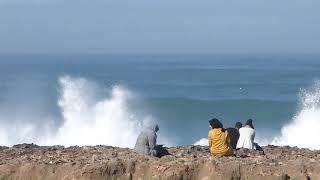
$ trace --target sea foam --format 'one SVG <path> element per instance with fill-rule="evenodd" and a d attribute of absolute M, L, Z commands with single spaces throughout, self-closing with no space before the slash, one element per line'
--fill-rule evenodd
<path fill-rule="evenodd" d="M 281 135 L 274 138 L 271 144 L 278 145 L 282 145 L 297 146 L 301 148 L 320 149 L 320 141 L 319 137 L 320 125 L 320 83 L 318 80 L 311 88 L 307 89 L 301 90 L 299 97 L 299 101 L 298 110 L 295 116 L 293 117 L 291 122 L 290 122 L 281 129 Z"/>
<path fill-rule="evenodd" d="M 25 113 L 19 117 L 14 113 L 5 117 L 0 117 L 2 123 L 0 127 L 0 141 L 1 145 L 11 145 L 19 143 L 36 143 L 42 145 L 56 145 L 56 144 L 68 146 L 75 145 L 107 145 L 132 148 L 141 129 L 151 123 L 156 123 L 155 118 L 145 113 L 139 113 L 131 109 L 128 102 L 137 98 L 129 90 L 121 86 L 116 85 L 109 89 L 107 94 L 102 97 L 97 96 L 98 92 L 102 87 L 95 83 L 84 78 L 76 78 L 69 76 L 63 76 L 58 79 L 58 96 L 57 105 L 61 115 L 57 121 L 56 116 L 47 115 L 43 116 L 37 115 L 42 113 L 40 108 L 38 113 Z M 22 120 L 10 123 L 3 123 L 17 118 Z M 171 144 L 162 137 L 162 143 Z M 35 121 L 35 119 L 40 119 L 43 121 Z M 143 116 L 138 114 L 144 114 Z"/>
<path fill-rule="evenodd" d="M 136 138 L 139 132 L 139 120 L 135 118 L 133 114 L 128 107 L 127 101 L 132 97 L 126 89 L 120 86 L 116 86 L 112 87 L 110 97 L 96 100 L 95 95 L 95 90 L 94 85 L 85 79 L 80 78 L 78 79 L 67 76 L 60 78 L 59 82 L 61 90 L 60 98 L 58 102 L 59 107 L 60 107 L 63 119 L 63 123 L 53 138 L 47 140 L 46 144 L 82 145 L 88 145 L 105 144 L 122 147 L 133 147 Z"/>
<path fill-rule="evenodd" d="M 203 138 L 199 140 L 194 143 L 194 145 L 207 146 L 208 146 L 209 142 L 208 144 L 208 139 L 207 138 Z"/>
<path fill-rule="evenodd" d="M 261 140 L 260 138 L 255 140 L 261 145 L 273 144 L 274 145 L 285 146 L 283 145 L 296 146 L 302 148 L 316 149 L 320 149 L 319 130 L 320 132 L 320 81 L 318 81 L 310 88 L 306 89 L 302 89 L 298 97 L 299 101 L 298 106 L 298 110 L 296 114 L 289 123 L 283 126 L 281 130 L 280 135 L 275 137 L 270 136 L 269 138 Z M 194 143 L 194 145 L 198 145 L 207 146 L 208 143 L 206 138 L 203 138 Z"/>

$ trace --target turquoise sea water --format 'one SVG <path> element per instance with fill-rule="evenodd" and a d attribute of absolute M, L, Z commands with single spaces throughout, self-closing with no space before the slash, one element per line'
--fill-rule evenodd
<path fill-rule="evenodd" d="M 190 144 L 206 136 L 208 131 L 208 120 L 213 117 L 220 118 L 226 128 L 233 125 L 236 121 L 244 121 L 249 118 L 253 118 L 257 133 L 257 137 L 260 141 L 269 140 L 280 134 L 281 128 L 293 118 L 299 107 L 299 94 L 301 90 L 314 85 L 320 77 L 320 55 L 310 55 L 257 54 L 253 55 L 0 55 L 0 124 L 3 128 L 12 129 L 1 135 L 7 137 L 0 139 L 0 143 L 5 144 L 17 143 L 21 141 L 37 141 L 42 134 L 43 126 L 51 126 L 50 133 L 55 133 L 63 123 L 63 111 L 58 105 L 61 94 L 60 78 L 67 76 L 75 79 L 80 78 L 93 83 L 92 86 L 97 86 L 94 97 L 98 100 L 108 96 L 113 86 L 121 86 L 137 98 L 129 102 L 130 112 L 141 117 L 150 116 L 158 121 L 160 128 L 159 136 L 164 136 L 174 144 Z M 24 134 L 17 138 L 13 138 L 21 126 L 30 125 L 36 130 Z M 110 120 L 116 122 L 121 120 L 108 116 Z M 50 117 L 50 125 L 46 123 L 46 117 Z M 86 98 L 85 92 L 78 98 Z M 30 134 L 30 138 L 25 136 Z"/>

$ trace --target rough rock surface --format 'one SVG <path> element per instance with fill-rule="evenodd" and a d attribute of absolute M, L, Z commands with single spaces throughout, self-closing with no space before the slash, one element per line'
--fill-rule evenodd
<path fill-rule="evenodd" d="M 320 180 L 320 151 L 313 151 L 306 149 L 301 149 L 294 147 L 281 147 L 269 146 L 263 147 L 264 153 L 245 149 L 237 151 L 235 157 L 225 157 L 219 158 L 211 156 L 207 147 L 193 146 L 167 148 L 170 154 L 161 158 L 150 157 L 137 154 L 133 152 L 129 149 L 106 146 L 65 147 L 61 146 L 39 146 L 32 144 L 20 144 L 10 148 L 6 147 L 0 147 L 0 180 L 9 179 L 25 179 L 40 180 L 47 179 L 51 180 L 62 179 L 92 179 L 96 180 L 103 179 L 167 179 L 200 179 L 204 180 L 215 179 L 217 180 L 222 179 L 238 180 L 247 179 L 258 180 L 268 179 L 272 180 L 277 179 L 281 180 L 292 179 L 309 179 Z"/>

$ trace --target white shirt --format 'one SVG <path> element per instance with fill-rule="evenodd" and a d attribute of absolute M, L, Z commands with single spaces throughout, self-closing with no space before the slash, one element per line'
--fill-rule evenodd
<path fill-rule="evenodd" d="M 254 144 L 255 130 L 248 126 L 246 126 L 239 129 L 240 136 L 237 143 L 237 148 L 241 148 L 254 149 Z"/>

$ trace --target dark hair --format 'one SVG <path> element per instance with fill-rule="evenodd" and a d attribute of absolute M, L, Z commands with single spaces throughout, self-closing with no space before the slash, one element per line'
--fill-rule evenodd
<path fill-rule="evenodd" d="M 246 123 L 246 126 L 248 126 L 252 128 L 253 129 L 254 129 L 253 122 L 253 120 L 252 119 L 248 119 Z"/>
<path fill-rule="evenodd" d="M 223 128 L 223 125 L 218 119 L 214 118 L 210 120 L 209 119 L 209 123 L 212 128 L 212 129 L 217 128 Z"/>
<path fill-rule="evenodd" d="M 155 132 L 159 131 L 159 128 L 158 123 L 155 127 Z"/>
<path fill-rule="evenodd" d="M 235 127 L 236 128 L 240 129 L 243 125 L 242 124 L 241 122 L 236 122 Z"/>

